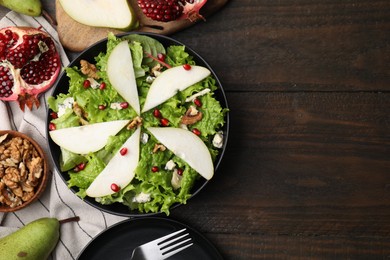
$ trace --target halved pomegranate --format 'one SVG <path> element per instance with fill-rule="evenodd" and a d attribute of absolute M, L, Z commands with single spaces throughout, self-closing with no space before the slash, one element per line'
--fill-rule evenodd
<path fill-rule="evenodd" d="M 203 16 L 199 14 L 199 11 L 208 0 L 138 0 L 137 2 L 143 13 L 148 17 L 154 20 L 164 22 L 175 21 L 173 20 L 189 19 L 192 23 L 200 19 L 205 20 Z"/>
<path fill-rule="evenodd" d="M 26 105 L 31 111 L 34 105 L 38 108 L 40 104 L 38 97 L 39 94 L 49 89 L 54 83 L 58 76 L 61 69 L 60 57 L 53 40 L 46 32 L 35 28 L 25 27 L 7 27 L 0 30 L 0 100 L 9 101 L 18 101 L 20 107 L 23 111 Z"/>

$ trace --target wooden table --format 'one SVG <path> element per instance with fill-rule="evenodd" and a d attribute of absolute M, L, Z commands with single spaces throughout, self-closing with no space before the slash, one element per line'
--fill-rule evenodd
<path fill-rule="evenodd" d="M 211 183 L 185 206 L 175 209 L 170 216 L 196 228 L 212 241 L 227 259 L 296 259 L 300 258 L 339 259 L 389 259 L 390 253 L 390 0 L 320 1 L 286 0 L 276 1 L 232 0 L 220 11 L 207 20 L 172 36 L 196 50 L 208 61 L 222 81 L 230 106 L 231 128 L 228 148 L 223 163 Z M 44 7 L 51 15 L 55 13 L 54 0 L 42 0 Z M 7 11 L 1 8 L 2 15 Z"/>

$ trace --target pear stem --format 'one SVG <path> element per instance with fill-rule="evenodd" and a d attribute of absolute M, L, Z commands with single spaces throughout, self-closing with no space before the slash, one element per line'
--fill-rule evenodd
<path fill-rule="evenodd" d="M 76 216 L 75 217 L 71 217 L 66 219 L 60 220 L 59 221 L 60 224 L 64 224 L 65 223 L 79 221 L 80 219 L 80 217 Z"/>

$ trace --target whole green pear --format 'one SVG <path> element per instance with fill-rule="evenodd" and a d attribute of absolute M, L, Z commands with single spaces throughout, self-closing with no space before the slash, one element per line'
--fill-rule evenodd
<path fill-rule="evenodd" d="M 31 16 L 40 16 L 42 11 L 42 7 L 41 2 L 40 0 L 0 0 L 0 5 L 1 5 L 14 11 L 23 14 Z"/>
<path fill-rule="evenodd" d="M 15 259 L 24 260 L 46 260 L 48 257 L 55 247 L 59 239 L 59 232 L 60 222 L 55 218 L 41 218 L 30 223 L 11 234 L 0 239 L 0 260 L 17 260 Z"/>

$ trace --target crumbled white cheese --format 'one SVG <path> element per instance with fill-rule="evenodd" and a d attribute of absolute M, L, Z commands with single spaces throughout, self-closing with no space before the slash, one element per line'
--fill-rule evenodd
<path fill-rule="evenodd" d="M 187 125 L 183 124 L 179 124 L 181 125 L 179 126 L 181 129 L 188 130 L 188 129 Z"/>
<path fill-rule="evenodd" d="M 142 144 L 146 144 L 147 143 L 149 139 L 149 135 L 145 133 L 142 133 L 141 138 L 141 142 Z"/>
<path fill-rule="evenodd" d="M 152 83 L 155 79 L 155 77 L 151 76 L 147 76 L 146 79 L 147 84 L 148 83 Z"/>
<path fill-rule="evenodd" d="M 186 98 L 185 102 L 191 102 L 196 98 L 200 96 L 202 96 L 206 94 L 212 90 L 208 88 L 207 88 L 203 90 L 187 98 Z"/>
<path fill-rule="evenodd" d="M 58 117 L 60 117 L 65 114 L 66 110 L 66 109 L 70 108 L 70 110 L 73 106 L 74 102 L 74 98 L 73 97 L 69 97 L 65 99 L 62 104 L 58 104 L 58 114 L 57 112 Z"/>
<path fill-rule="evenodd" d="M 174 171 L 172 175 L 171 184 L 174 189 L 177 189 L 181 187 L 181 184 L 182 176 L 178 174 L 178 173 L 177 169 L 174 169 Z"/>
<path fill-rule="evenodd" d="M 132 201 L 138 203 L 145 203 L 150 201 L 151 199 L 151 195 L 148 193 L 141 192 L 141 193 L 135 196 Z"/>
<path fill-rule="evenodd" d="M 90 81 L 91 85 L 91 88 L 96 89 L 100 87 L 100 83 L 98 82 L 93 78 L 86 78 Z"/>
<path fill-rule="evenodd" d="M 195 106 L 190 106 L 190 111 L 189 115 L 192 116 L 196 116 L 199 112 L 196 108 Z"/>
<path fill-rule="evenodd" d="M 174 169 L 176 165 L 173 160 L 170 160 L 166 163 L 165 168 L 167 170 L 173 170 Z"/>
<path fill-rule="evenodd" d="M 212 143 L 214 147 L 218 148 L 222 148 L 223 144 L 223 133 L 224 132 L 221 131 L 217 132 L 214 136 Z"/>
<path fill-rule="evenodd" d="M 119 110 L 123 109 L 121 105 L 121 102 L 114 102 L 110 104 L 110 108 L 112 109 Z"/>

